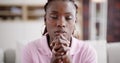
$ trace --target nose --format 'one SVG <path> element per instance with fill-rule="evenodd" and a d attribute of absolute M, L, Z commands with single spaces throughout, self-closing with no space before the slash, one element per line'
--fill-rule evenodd
<path fill-rule="evenodd" d="M 65 17 L 61 17 L 57 22 L 57 27 L 65 27 L 66 26 L 66 22 L 64 18 Z"/>

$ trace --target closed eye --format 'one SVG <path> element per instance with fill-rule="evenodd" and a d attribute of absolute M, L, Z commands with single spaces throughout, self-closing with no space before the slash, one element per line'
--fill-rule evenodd
<path fill-rule="evenodd" d="M 58 16 L 56 15 L 51 15 L 49 16 L 53 19 L 58 19 Z"/>
<path fill-rule="evenodd" d="M 72 16 L 66 16 L 65 19 L 68 20 L 72 20 Z"/>

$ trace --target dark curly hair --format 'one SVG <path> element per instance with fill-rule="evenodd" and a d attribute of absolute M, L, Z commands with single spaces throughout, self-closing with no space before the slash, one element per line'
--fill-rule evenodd
<path fill-rule="evenodd" d="M 78 7 L 75 3 L 75 0 L 47 0 L 49 1 L 45 4 L 44 8 L 45 12 L 46 12 L 48 5 L 53 1 L 68 1 L 72 2 L 76 9 L 76 14 L 77 12 Z M 45 29 L 43 33 L 44 36 L 47 32 L 47 28 L 45 26 Z M 45 17 L 44 20 L 46 21 Z"/>
<path fill-rule="evenodd" d="M 49 1 L 45 4 L 44 9 L 46 13 L 46 11 L 49 3 L 51 3 L 53 1 L 69 1 L 73 3 L 76 9 L 78 8 L 77 5 L 76 5 L 74 0 L 47 0 Z"/>

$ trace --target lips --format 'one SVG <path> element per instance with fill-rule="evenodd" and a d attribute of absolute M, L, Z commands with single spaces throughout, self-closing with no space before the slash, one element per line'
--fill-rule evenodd
<path fill-rule="evenodd" d="M 62 30 L 57 30 L 59 31 L 55 31 L 55 35 L 65 34 L 66 32 Z"/>

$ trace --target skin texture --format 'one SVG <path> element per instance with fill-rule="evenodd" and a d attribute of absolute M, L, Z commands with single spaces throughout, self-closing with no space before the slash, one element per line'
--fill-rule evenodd
<path fill-rule="evenodd" d="M 71 60 L 69 53 L 69 49 L 71 37 L 75 27 L 76 17 L 76 9 L 73 3 L 69 1 L 62 1 L 58 0 L 60 1 L 54 1 L 50 2 L 48 6 L 47 7 L 45 18 L 45 22 L 49 36 L 50 36 L 50 44 L 51 50 L 53 54 L 53 56 L 51 60 L 51 63 L 62 63 L 60 62 L 66 63 L 70 63 L 72 62 L 72 58 Z"/>

